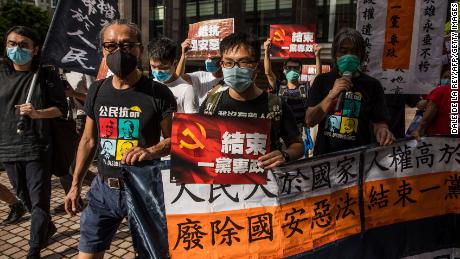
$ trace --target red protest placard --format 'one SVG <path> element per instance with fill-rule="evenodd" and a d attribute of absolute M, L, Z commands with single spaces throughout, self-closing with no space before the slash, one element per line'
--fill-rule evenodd
<path fill-rule="evenodd" d="M 310 26 L 300 25 L 291 25 L 282 24 L 278 25 L 270 25 L 270 36 L 272 45 L 271 48 L 271 52 L 273 57 L 294 58 L 314 58 L 314 45 L 316 42 L 315 28 L 311 24 Z"/>
<path fill-rule="evenodd" d="M 187 53 L 187 57 L 195 57 L 206 58 L 209 56 L 213 57 L 220 56 L 219 49 L 220 41 L 227 36 L 234 32 L 234 21 L 233 17 L 228 19 L 223 19 L 209 20 L 196 23 L 189 25 L 188 39 L 191 39 L 191 45 L 190 49 Z"/>
<path fill-rule="evenodd" d="M 270 119 L 241 119 L 183 114 L 177 113 L 173 120 L 171 143 L 171 175 L 176 182 L 181 183 L 224 184 L 266 184 L 267 173 L 258 166 L 258 157 L 269 153 Z"/>

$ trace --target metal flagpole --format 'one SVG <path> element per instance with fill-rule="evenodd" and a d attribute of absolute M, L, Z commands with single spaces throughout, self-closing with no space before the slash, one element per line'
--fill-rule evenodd
<path fill-rule="evenodd" d="M 32 96 L 36 86 L 36 82 L 38 77 L 39 71 L 38 69 L 34 74 L 29 89 L 25 103 L 30 103 L 31 101 Z M 23 115 L 21 115 L 17 125 L 17 134 L 21 135 L 24 133 L 25 127 L 25 116 Z"/>

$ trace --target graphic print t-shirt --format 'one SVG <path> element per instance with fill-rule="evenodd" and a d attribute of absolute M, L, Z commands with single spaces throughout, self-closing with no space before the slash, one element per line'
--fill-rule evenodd
<path fill-rule="evenodd" d="M 383 88 L 379 82 L 373 78 L 361 73 L 360 76 L 352 79 L 353 86 L 349 91 L 345 93 L 342 104 L 338 112 L 330 112 L 319 124 L 317 140 L 314 150 L 314 154 L 317 155 L 338 151 L 372 143 L 374 138 L 372 131 L 372 123 L 383 122 L 388 121 L 387 109 L 385 103 Z M 336 72 L 330 72 L 317 76 L 309 93 L 308 106 L 311 107 L 318 105 L 327 95 L 332 88 L 336 79 L 340 77 Z"/>
<path fill-rule="evenodd" d="M 85 105 L 85 113 L 96 122 L 99 143 L 98 156 L 98 170 L 103 176 L 110 177 L 121 177 L 121 160 L 124 153 L 131 148 L 137 146 L 145 148 L 155 145 L 159 142 L 161 130 L 160 123 L 163 119 L 169 116 L 176 111 L 176 103 L 174 97 L 168 88 L 143 76 L 133 87 L 123 90 L 118 90 L 113 87 L 112 82 L 112 76 L 103 82 L 97 92 L 97 82 L 90 88 Z"/>

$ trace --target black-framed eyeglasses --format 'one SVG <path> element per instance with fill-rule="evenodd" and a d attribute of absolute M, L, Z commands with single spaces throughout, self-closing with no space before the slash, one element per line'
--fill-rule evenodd
<path fill-rule="evenodd" d="M 103 48 L 110 53 L 114 52 L 116 50 L 119 48 L 123 50 L 124 51 L 129 51 L 136 47 L 138 47 L 142 45 L 141 43 L 137 42 L 123 42 L 119 43 L 113 42 L 104 42 L 102 45 Z"/>
<path fill-rule="evenodd" d="M 232 61 L 234 60 L 229 61 L 223 60 L 219 62 L 219 63 L 222 68 L 232 68 L 236 65 L 240 68 L 253 68 L 257 65 L 258 61 L 254 60 L 244 61 Z"/>
<path fill-rule="evenodd" d="M 28 49 L 29 47 L 29 43 L 25 42 L 19 42 L 11 41 L 7 41 L 7 47 L 15 47 L 17 46 L 22 49 Z"/>

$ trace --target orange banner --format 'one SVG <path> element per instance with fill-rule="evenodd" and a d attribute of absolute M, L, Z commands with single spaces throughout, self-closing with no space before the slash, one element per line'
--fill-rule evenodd
<path fill-rule="evenodd" d="M 385 38 L 385 43 L 383 57 L 383 69 L 408 69 L 410 62 L 412 40 L 413 24 L 416 0 L 388 0 L 387 16 Z"/>
<path fill-rule="evenodd" d="M 452 172 L 442 172 L 444 173 L 428 174 L 409 177 L 395 178 L 365 183 L 364 188 L 365 224 L 367 229 L 408 221 L 452 213 L 460 213 L 460 174 Z M 441 202 L 446 205 L 441 205 Z"/>
<path fill-rule="evenodd" d="M 179 214 L 167 216 L 168 228 L 168 235 L 171 258 L 279 258 L 301 253 L 345 237 L 359 233 L 361 229 L 358 202 L 358 189 L 356 186 L 330 194 L 302 200 L 279 206 L 259 207 L 248 209 L 186 215 Z"/>

